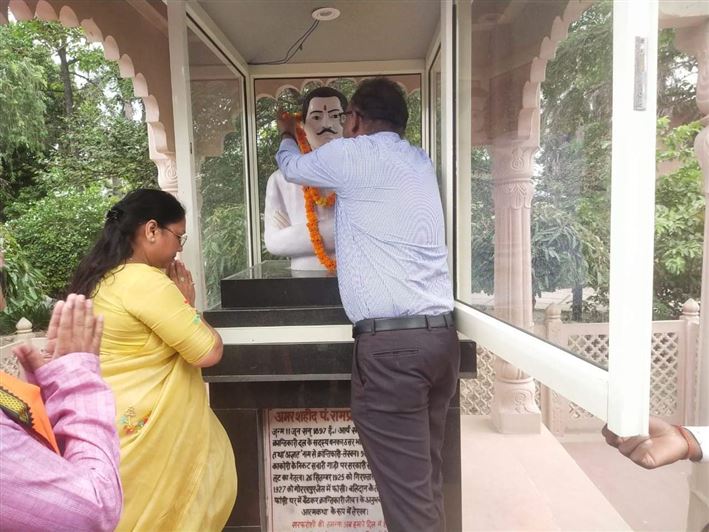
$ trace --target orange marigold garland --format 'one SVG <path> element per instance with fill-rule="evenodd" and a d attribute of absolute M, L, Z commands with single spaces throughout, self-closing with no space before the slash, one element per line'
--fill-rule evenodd
<path fill-rule="evenodd" d="M 319 189 L 313 187 L 303 186 L 307 226 L 312 246 L 316 256 L 321 264 L 330 271 L 336 271 L 336 260 L 329 256 L 326 252 L 321 234 L 319 230 L 319 222 L 316 209 L 316 205 L 326 208 L 332 208 L 336 200 L 336 194 L 333 192 L 325 196 L 321 195 Z M 300 125 L 296 125 L 296 139 L 301 153 L 305 154 L 312 151 L 307 139 L 304 129 Z M 295 120 L 300 120 L 301 116 L 299 112 L 294 115 Z"/>

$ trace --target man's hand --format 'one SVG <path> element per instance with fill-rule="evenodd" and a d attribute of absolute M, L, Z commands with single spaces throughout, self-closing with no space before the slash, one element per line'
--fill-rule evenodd
<path fill-rule="evenodd" d="M 288 134 L 294 139 L 296 139 L 296 120 L 294 116 L 289 113 L 282 110 L 283 109 L 277 109 L 277 125 L 279 133 L 284 134 Z"/>
<path fill-rule="evenodd" d="M 98 355 L 103 328 L 103 320 L 101 316 L 94 318 L 91 300 L 87 300 L 83 295 L 70 294 L 65 302 L 61 301 L 55 305 L 50 322 L 47 334 L 48 341 L 44 356 L 35 346 L 27 344 L 16 347 L 12 350 L 27 373 L 32 373 L 50 361 L 70 353 L 79 352 L 88 352 Z"/>
<path fill-rule="evenodd" d="M 618 436 L 609 430 L 607 425 L 603 427 L 602 432 L 608 444 L 619 449 L 622 454 L 628 457 L 637 464 L 647 469 L 651 469 L 670 464 L 687 457 L 689 448 L 688 442 L 677 427 L 668 423 L 657 417 L 651 417 L 649 424 L 649 435 L 624 438 Z"/>

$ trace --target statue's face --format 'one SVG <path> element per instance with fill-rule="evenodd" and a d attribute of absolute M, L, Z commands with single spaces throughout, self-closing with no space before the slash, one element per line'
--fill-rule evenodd
<path fill-rule="evenodd" d="M 338 97 L 334 96 L 330 97 L 315 97 L 310 101 L 308 111 L 304 123 L 304 129 L 310 146 L 315 149 L 325 144 L 331 140 L 342 136 L 342 126 L 339 119 L 340 114 L 344 111 Z"/>

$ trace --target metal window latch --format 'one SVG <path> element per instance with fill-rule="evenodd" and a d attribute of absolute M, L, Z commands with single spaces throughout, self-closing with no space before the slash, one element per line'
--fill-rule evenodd
<path fill-rule="evenodd" d="M 637 111 L 645 111 L 647 108 L 647 38 L 635 36 L 635 58 L 634 81 L 634 89 L 633 108 Z"/>

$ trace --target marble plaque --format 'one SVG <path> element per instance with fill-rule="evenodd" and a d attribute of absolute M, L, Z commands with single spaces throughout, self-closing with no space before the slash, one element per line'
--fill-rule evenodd
<path fill-rule="evenodd" d="M 349 409 L 267 409 L 266 414 L 265 434 L 266 490 L 267 495 L 268 531 L 283 532 L 292 530 L 385 532 L 386 528 L 375 483 L 364 454 Z"/>

